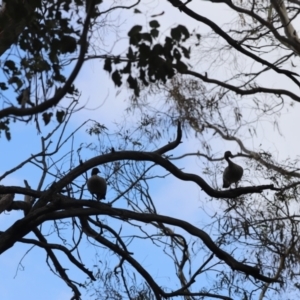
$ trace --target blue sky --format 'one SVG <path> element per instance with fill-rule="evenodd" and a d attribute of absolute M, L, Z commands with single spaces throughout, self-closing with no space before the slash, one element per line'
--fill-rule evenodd
<path fill-rule="evenodd" d="M 53 300 L 68 299 L 72 294 L 69 287 L 60 279 L 51 272 L 45 262 L 46 255 L 43 250 L 36 247 L 32 250 L 22 259 L 26 252 L 31 247 L 17 243 L 10 249 L 0 256 L 0 274 L 2 281 L 0 292 L 0 299 L 12 300 L 17 299 L 36 299 Z M 116 123 L 125 117 L 124 110 L 127 106 L 128 95 L 123 87 L 119 94 L 106 72 L 102 71 L 102 64 L 98 61 L 93 61 L 85 64 L 75 83 L 82 92 L 81 103 L 87 102 L 87 108 L 75 114 L 70 123 L 67 131 L 71 132 L 87 118 L 94 119 L 104 124 L 112 131 Z M 170 176 L 163 181 L 157 181 L 152 184 L 153 198 L 159 213 L 186 220 L 195 225 L 199 226 L 207 222 L 207 215 L 202 212 L 201 207 L 212 213 L 222 209 L 222 203 L 217 201 L 206 203 L 206 197 L 194 183 L 182 182 Z M 251 140 L 244 141 L 247 146 L 256 148 L 262 142 L 264 149 L 272 151 L 279 158 L 297 155 L 297 148 L 289 146 L 294 142 L 295 124 L 298 124 L 299 107 L 296 103 L 294 108 L 290 108 L 289 113 L 282 114 L 281 120 L 283 136 L 279 137 L 270 123 L 258 128 L 259 133 L 255 141 Z M 34 123 L 26 125 L 17 123 L 12 125 L 12 140 L 8 142 L 4 137 L 0 138 L 1 148 L 5 150 L 6 155 L 0 161 L 0 174 L 20 163 L 30 155 L 40 151 L 40 141 L 41 135 L 37 134 Z M 156 250 L 135 251 L 135 255 L 162 284 L 177 286 L 169 275 L 173 267 L 172 263 L 155 259 L 160 256 Z M 156 1 L 153 5 L 153 11 L 148 10 L 148 15 L 165 11 L 165 15 L 159 19 L 163 28 L 169 28 L 176 20 L 192 28 L 198 28 L 201 33 L 206 32 L 205 26 L 195 23 L 177 11 Z M 27 179 L 32 187 L 36 189 L 41 173 L 37 168 L 29 165 L 6 177 L 1 183 L 7 185 L 24 185 L 22 180 Z M 233 18 L 228 9 L 223 6 L 213 6 L 219 8 L 212 10 L 210 4 L 202 2 L 201 7 L 207 18 L 211 17 L 219 24 L 229 21 Z M 198 158 L 190 157 L 173 163 L 187 172 L 201 173 L 203 165 Z M 200 148 L 198 139 L 187 139 L 184 135 L 182 144 L 172 154 L 179 155 L 188 152 L 197 152 Z M 133 24 L 138 23 L 138 19 L 143 23 L 144 17 L 135 14 L 133 18 L 132 10 L 121 14 L 124 21 L 121 29 L 124 35 Z M 19 212 L 11 212 L 0 215 L 0 229 L 4 230 L 23 215 Z M 226 148 L 235 152 L 239 150 L 236 145 L 219 140 L 211 142 L 215 152 L 221 156 Z M 75 149 L 82 143 L 97 142 L 94 137 L 89 137 L 83 127 L 74 138 Z M 59 255 L 66 266 L 70 267 L 70 277 L 77 281 L 84 279 L 85 275 L 75 269 L 64 259 L 63 255 Z M 84 254 L 88 257 L 93 255 L 93 247 L 85 242 L 83 248 Z M 97 154 L 90 151 L 85 151 L 82 159 L 88 159 Z M 135 116 L 127 117 L 128 126 L 135 123 Z M 278 76 L 273 78 L 264 79 L 269 82 L 274 81 L 274 86 L 278 84 Z M 71 147 L 69 143 L 63 148 L 61 153 L 67 153 Z M 43 135 L 47 134 L 54 122 L 47 127 L 43 128 Z M 143 247 L 141 243 L 136 242 L 132 249 Z M 123 39 L 116 47 L 124 48 L 125 43 Z M 105 42 L 110 43 L 114 38 L 112 33 Z M 116 205 L 124 206 L 125 200 L 120 200 Z M 94 258 L 86 261 L 92 266 Z M 217 179 L 221 186 L 221 175 L 219 174 Z M 111 259 L 111 268 L 117 262 Z M 83 294 L 83 299 L 90 299 L 88 295 Z M 107 198 L 109 201 L 112 197 L 109 192 Z M 69 163 L 67 158 L 65 164 L 66 169 Z M 48 178 L 46 184 L 50 183 L 52 179 Z M 23 200 L 17 195 L 15 200 Z M 162 140 L 161 145 L 169 141 Z M 18 264 L 22 261 L 22 267 Z M 237 161 L 243 163 L 241 159 Z"/>

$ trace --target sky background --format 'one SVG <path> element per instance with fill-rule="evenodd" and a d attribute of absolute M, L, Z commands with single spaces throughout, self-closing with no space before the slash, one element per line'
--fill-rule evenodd
<path fill-rule="evenodd" d="M 69 287 L 59 278 L 50 272 L 45 262 L 46 256 L 43 250 L 35 247 L 27 254 L 28 246 L 18 243 L 0 256 L 0 274 L 1 280 L 0 299 L 29 299 L 60 300 L 69 299 L 72 294 Z M 80 99 L 81 103 L 87 103 L 86 108 L 78 112 L 72 117 L 67 131 L 71 132 L 87 119 L 95 119 L 110 129 L 116 128 L 115 124 L 126 117 L 128 126 L 136 121 L 135 116 L 125 116 L 124 110 L 128 105 L 128 99 L 129 95 L 123 87 L 120 92 L 114 86 L 108 74 L 104 71 L 100 61 L 90 61 L 85 64 L 75 82 L 82 94 Z M 183 182 L 169 175 L 164 182 L 156 185 L 152 195 L 159 213 L 186 220 L 197 227 L 204 223 L 207 217 L 200 208 L 205 205 L 208 212 L 213 212 L 222 208 L 222 203 L 216 201 L 207 203 L 207 197 L 195 184 L 188 182 Z M 257 139 L 244 141 L 250 149 L 254 149 L 260 145 L 279 159 L 298 156 L 298 151 L 296 135 L 299 124 L 299 106 L 297 102 L 293 107 L 288 107 L 283 110 L 280 118 L 281 136 L 275 131 L 271 122 L 265 122 L 263 126 L 258 128 L 259 133 Z M 1 148 L 6 154 L 0 161 L 0 175 L 12 168 L 32 154 L 40 151 L 40 141 L 41 135 L 37 135 L 34 124 L 27 125 L 16 123 L 11 125 L 12 140 L 8 141 L 2 136 L 0 140 Z M 192 29 L 196 28 L 203 35 L 209 31 L 207 27 L 188 18 L 177 10 L 172 8 L 163 1 L 153 1 L 145 7 L 142 3 L 139 8 L 149 16 L 164 11 L 164 15 L 159 19 L 162 29 L 167 29 L 176 24 L 183 24 Z M 207 2 L 199 1 L 188 5 L 191 8 L 220 25 L 227 23 L 236 18 L 225 5 L 212 5 Z M 135 254 L 162 284 L 169 285 L 172 280 L 169 276 L 169 271 L 172 266 L 170 262 L 157 260 L 157 264 L 153 264 L 154 259 L 159 255 L 154 252 L 140 251 Z M 31 166 L 27 166 L 3 179 L 2 185 L 17 185 L 24 186 L 23 180 L 27 179 L 32 188 L 36 188 L 41 174 L 39 170 Z M 121 13 L 122 24 L 120 35 L 124 37 L 132 26 L 139 23 L 144 24 L 144 15 L 133 14 L 132 9 Z M 200 174 L 203 166 L 200 158 L 190 157 L 173 163 L 187 172 Z M 183 137 L 183 142 L 173 153 L 177 155 L 189 152 L 197 152 L 199 148 L 199 140 Z M 23 215 L 19 212 L 7 212 L 0 215 L 0 227 L 3 231 Z M 230 150 L 234 153 L 240 151 L 236 144 L 219 141 L 212 141 L 215 152 L 221 157 L 225 150 Z M 84 126 L 74 138 L 75 149 L 81 143 L 95 142 L 95 138 L 88 135 Z M 295 88 L 274 74 L 264 79 L 269 86 L 283 85 L 288 91 Z M 85 277 L 82 273 L 71 267 L 70 277 L 78 281 Z M 115 39 L 114 34 L 110 33 L 105 38 L 104 44 L 110 45 Z M 82 158 L 88 160 L 93 156 L 92 151 L 85 151 Z M 43 129 L 43 136 L 54 126 L 54 122 Z M 125 49 L 127 40 L 121 40 L 117 47 Z M 93 253 L 92 247 L 86 242 L 86 254 Z M 299 29 L 299 20 L 293 20 L 294 27 Z M 66 152 L 71 149 L 68 143 L 62 150 Z M 83 294 L 82 299 L 91 299 L 88 295 Z M 221 173 L 217 178 L 221 187 Z M 160 146 L 165 144 L 168 140 L 162 140 Z M 243 159 L 237 159 L 239 163 L 243 164 Z M 23 200 L 17 195 L 15 200 Z M 224 77 L 228 70 L 224 69 Z M 110 200 L 109 192 L 106 199 Z M 164 263 L 164 269 L 159 266 Z M 140 243 L 137 247 L 143 247 Z"/>

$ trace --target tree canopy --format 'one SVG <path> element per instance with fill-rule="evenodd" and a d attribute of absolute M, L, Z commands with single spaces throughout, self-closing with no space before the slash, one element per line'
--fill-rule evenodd
<path fill-rule="evenodd" d="M 24 256 L 30 256 L 33 252 L 46 258 L 45 266 L 50 274 L 58 276 L 69 289 L 71 299 L 192 299 L 295 299 L 299 293 L 299 225 L 298 193 L 300 176 L 297 133 L 300 80 L 298 73 L 300 42 L 297 32 L 300 8 L 300 1 L 256 0 L 247 1 L 227 0 L 112 1 L 80 0 L 54 1 L 30 0 L 2 1 L 0 13 L 1 96 L 0 121 L 1 160 L 0 175 L 0 253 L 6 257 L 19 245 Z M 223 172 L 228 163 L 223 153 L 231 150 L 231 160 L 243 167 L 243 179 L 228 189 L 221 188 Z M 99 168 L 108 188 L 105 201 L 98 201 L 87 191 L 87 181 L 94 167 Z M 98 82 L 96 101 L 92 106 L 82 95 L 93 96 L 91 81 Z M 32 277 L 37 276 L 31 263 L 25 270 Z M 103 104 L 107 96 L 109 104 L 110 113 L 104 112 Z M 114 118 L 121 109 L 123 118 Z M 92 66 L 94 71 L 84 69 L 86 65 Z M 16 265 L 23 265 L 23 257 Z M 52 283 L 44 282 L 45 289 Z"/>

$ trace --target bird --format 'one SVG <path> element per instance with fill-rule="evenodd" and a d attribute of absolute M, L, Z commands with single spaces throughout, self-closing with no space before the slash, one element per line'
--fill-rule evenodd
<path fill-rule="evenodd" d="M 227 151 L 224 153 L 224 157 L 227 162 L 228 162 L 228 166 L 225 169 L 223 173 L 223 188 L 227 188 L 231 186 L 232 183 L 236 183 L 235 184 L 237 188 L 237 182 L 242 178 L 243 172 L 243 168 L 240 166 L 234 163 L 228 158 L 232 157 L 230 158 L 234 157 L 230 151 Z"/>
<path fill-rule="evenodd" d="M 9 208 L 13 201 L 15 194 L 0 194 L 0 213 L 1 213 L 5 210 Z"/>
<path fill-rule="evenodd" d="M 87 181 L 87 187 L 92 196 L 96 196 L 97 200 L 105 199 L 107 188 L 107 184 L 105 179 L 97 175 L 100 172 L 98 168 L 93 168 L 91 172 L 91 176 Z"/>

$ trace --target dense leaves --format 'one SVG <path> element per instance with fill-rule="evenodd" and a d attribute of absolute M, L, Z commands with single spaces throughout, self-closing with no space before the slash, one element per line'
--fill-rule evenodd
<path fill-rule="evenodd" d="M 71 64 L 70 55 L 77 55 L 81 43 L 80 40 L 83 28 L 85 5 L 85 1 L 55 1 L 55 2 L 32 0 L 27 2 L 16 0 L 7 2 L 3 14 L 0 15 L 0 27 L 4 28 L 1 41 L 3 45 L 10 40 L 9 31 L 9 24 L 13 24 L 21 31 L 10 45 L 9 51 L 14 54 L 10 56 L 2 56 L 2 80 L 0 84 L 0 89 L 14 95 L 13 97 L 3 94 L 4 98 L 18 100 L 15 102 L 12 100 L 6 101 L 4 107 L 12 107 L 16 105 L 21 109 L 36 106 L 48 100 L 50 95 L 65 84 L 67 79 L 65 71 L 65 66 Z M 43 117 L 46 125 L 49 122 L 51 113 L 44 112 Z M 72 86 L 67 90 L 70 95 L 76 96 L 76 87 Z M 29 94 L 31 99 L 24 101 L 23 92 L 29 88 Z M 23 121 L 28 122 L 28 118 L 19 118 L 18 121 Z M 103 1 L 95 1 L 95 5 L 99 4 Z M 92 11 L 97 11 L 97 5 Z M 19 32 L 17 30 L 10 35 L 18 33 Z M 8 37 L 7 41 L 5 38 L 6 34 Z"/>
<path fill-rule="evenodd" d="M 184 44 L 189 38 L 194 37 L 194 33 L 190 34 L 187 28 L 183 25 L 179 25 L 171 29 L 170 36 L 166 37 L 163 43 L 159 41 L 155 42 L 159 35 L 159 29 L 160 25 L 157 20 L 153 20 L 148 23 L 151 29 L 149 33 L 146 32 L 142 32 L 143 27 L 139 25 L 132 27 L 128 33 L 129 39 L 129 46 L 126 55 L 128 61 L 124 67 L 116 66 L 117 70 L 113 74 L 112 79 L 117 86 L 121 85 L 121 74 L 128 74 L 127 80 L 129 88 L 133 90 L 135 96 L 138 97 L 142 86 L 147 86 L 151 83 L 160 82 L 165 83 L 174 76 L 177 72 L 182 73 L 186 72 L 188 68 L 186 63 L 190 56 L 190 49 L 183 46 Z M 111 59 L 107 58 L 104 65 L 104 70 L 111 72 L 113 62 Z"/>

